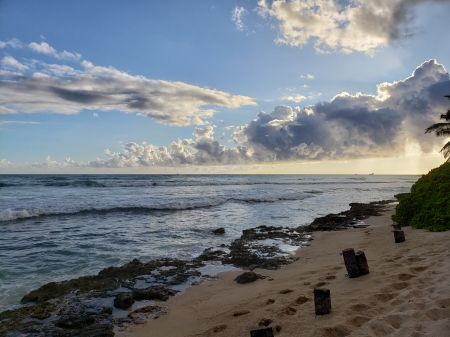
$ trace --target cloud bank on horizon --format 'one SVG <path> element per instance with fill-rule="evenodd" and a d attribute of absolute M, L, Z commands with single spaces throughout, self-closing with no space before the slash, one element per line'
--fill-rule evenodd
<path fill-rule="evenodd" d="M 391 42 L 399 41 L 414 34 L 414 10 L 417 5 L 428 3 L 445 3 L 449 0 L 372 0 L 368 1 L 360 0 L 337 1 L 333 0 L 281 0 L 273 1 L 259 0 L 257 10 L 260 16 L 267 18 L 273 18 L 278 24 L 279 37 L 274 42 L 296 46 L 302 46 L 313 40 L 315 50 L 319 53 L 341 52 L 347 54 L 356 51 L 365 53 L 372 56 L 378 48 L 387 46 Z"/>
<path fill-rule="evenodd" d="M 0 62 L 2 66 L 0 70 L 0 113 L 6 114 L 46 112 L 64 114 L 75 114 L 83 110 L 116 110 L 128 113 L 135 112 L 151 118 L 160 123 L 181 126 L 207 124 L 206 120 L 214 115 L 217 111 L 214 106 L 233 109 L 248 105 L 253 106 L 257 105 L 252 97 L 231 94 L 220 90 L 204 88 L 177 81 L 154 80 L 138 75 L 132 75 L 111 67 L 97 66 L 86 60 L 81 61 L 78 68 L 63 64 L 51 64 L 35 59 L 20 61 L 11 56 L 5 56 Z M 77 61 L 81 59 L 81 54 L 64 51 L 58 52 L 45 42 L 39 43 L 33 42 L 27 45 L 16 39 L 0 43 L 0 48 L 28 48 L 39 53 L 66 60 Z"/>
<path fill-rule="evenodd" d="M 443 65 L 433 59 L 420 64 L 409 78 L 389 83 L 382 83 L 377 86 L 377 95 L 358 93 L 354 95 L 344 92 L 337 95 L 329 102 L 322 102 L 302 108 L 281 105 L 274 108 L 270 113 L 260 112 L 255 119 L 242 126 L 230 127 L 236 147 L 227 148 L 214 139 L 214 126 L 209 125 L 195 129 L 194 138 L 178 140 L 167 146 L 158 146 L 131 142 L 124 145 L 122 152 L 104 151 L 107 158 L 86 162 L 76 162 L 68 158 L 63 162 L 57 162 L 48 157 L 44 163 L 17 165 L 4 159 L 0 161 L 0 167 L 25 167 L 48 168 L 85 167 L 110 168 L 199 165 L 233 165 L 297 161 L 338 160 L 400 156 L 405 154 L 406 147 L 412 143 L 420 147 L 421 154 L 429 154 L 441 147 L 442 139 L 423 134 L 425 128 L 436 121 L 438 114 L 448 108 L 448 102 L 443 96 L 450 92 L 450 76 Z"/>

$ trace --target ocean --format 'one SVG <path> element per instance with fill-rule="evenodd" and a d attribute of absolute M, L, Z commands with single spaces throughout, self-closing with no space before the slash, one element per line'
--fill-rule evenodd
<path fill-rule="evenodd" d="M 163 257 L 189 259 L 198 256 L 205 248 L 228 244 L 241 235 L 242 230 L 262 225 L 296 227 L 311 223 L 316 217 L 348 210 L 350 202 L 367 202 L 394 198 L 394 194 L 408 192 L 419 176 L 337 175 L 0 175 L 0 312 L 17 306 L 25 294 L 51 281 L 60 281 L 98 273 L 103 268 L 122 265 L 135 258 L 145 261 Z M 212 230 L 221 227 L 225 229 L 225 235 L 213 235 Z M 293 247 L 281 247 L 287 252 Z"/>

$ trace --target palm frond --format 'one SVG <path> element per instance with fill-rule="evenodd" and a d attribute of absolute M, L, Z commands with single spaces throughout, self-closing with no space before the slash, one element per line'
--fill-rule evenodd
<path fill-rule="evenodd" d="M 441 152 L 443 153 L 444 157 L 445 158 L 449 158 L 450 161 L 450 141 L 446 143 L 440 151 Z"/>
<path fill-rule="evenodd" d="M 449 119 L 450 121 L 450 110 L 448 110 L 445 114 L 441 114 L 440 119 L 444 119 L 448 121 Z"/>
<path fill-rule="evenodd" d="M 437 132 L 441 132 L 441 130 L 446 130 L 450 124 L 450 123 L 437 123 L 432 125 L 427 128 L 426 127 L 425 133 Z"/>
<path fill-rule="evenodd" d="M 450 99 L 450 95 L 447 95 L 443 96 Z"/>

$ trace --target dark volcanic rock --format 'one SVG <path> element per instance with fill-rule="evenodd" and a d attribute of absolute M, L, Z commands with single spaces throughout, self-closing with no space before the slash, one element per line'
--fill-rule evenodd
<path fill-rule="evenodd" d="M 133 294 L 129 292 L 122 292 L 124 293 L 120 293 L 115 297 L 114 301 L 114 305 L 115 307 L 120 309 L 124 309 L 124 310 L 130 307 L 134 302 Z"/>
<path fill-rule="evenodd" d="M 134 289 L 133 292 L 133 298 L 136 300 L 157 300 L 164 301 L 168 300 L 170 296 L 174 296 L 178 291 L 162 286 L 151 286 L 151 287 L 140 289 Z"/>
<path fill-rule="evenodd" d="M 253 272 L 244 272 L 244 273 L 236 277 L 235 280 L 237 283 L 242 284 L 253 282 L 262 277 L 260 275 Z"/>
<path fill-rule="evenodd" d="M 401 199 L 410 194 L 411 193 L 400 193 L 393 196 L 395 197 L 395 198 L 400 201 Z"/>
<path fill-rule="evenodd" d="M 305 231 L 330 231 L 343 230 L 355 227 L 368 227 L 365 225 L 357 225 L 358 222 L 372 216 L 377 216 L 381 215 L 380 211 L 384 210 L 384 205 L 392 202 L 395 200 L 382 200 L 384 201 L 372 202 L 367 204 L 361 203 L 350 203 L 350 210 L 344 211 L 337 214 L 329 214 L 323 217 L 316 218 L 309 226 L 302 227 Z M 302 230 L 300 226 L 299 230 Z"/>
<path fill-rule="evenodd" d="M 218 228 L 212 231 L 215 235 L 224 234 L 225 234 L 225 230 L 222 226 L 221 228 Z"/>

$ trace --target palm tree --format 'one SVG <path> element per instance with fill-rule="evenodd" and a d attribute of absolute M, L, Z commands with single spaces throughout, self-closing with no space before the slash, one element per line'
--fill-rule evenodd
<path fill-rule="evenodd" d="M 426 129 L 425 133 L 428 133 L 435 132 L 436 136 L 450 136 L 450 108 L 445 114 L 441 114 L 440 119 L 443 119 L 447 121 L 444 123 L 437 123 L 430 126 Z M 443 153 L 444 157 L 445 158 L 449 158 L 445 161 L 450 163 L 450 141 L 443 146 L 443 148 L 439 151 Z M 443 97 L 446 97 L 450 99 L 450 95 L 447 95 Z"/>

